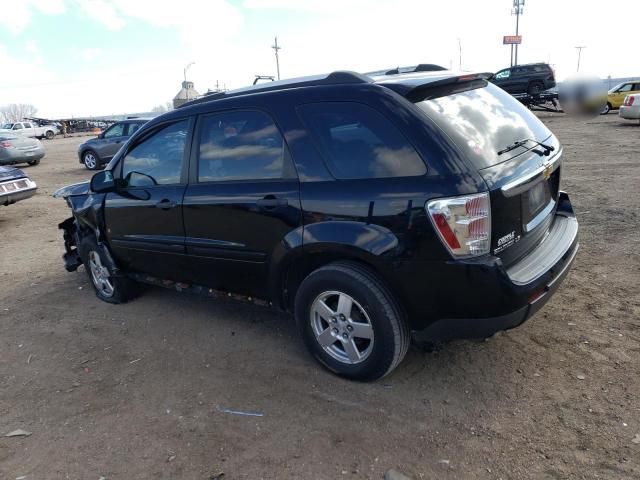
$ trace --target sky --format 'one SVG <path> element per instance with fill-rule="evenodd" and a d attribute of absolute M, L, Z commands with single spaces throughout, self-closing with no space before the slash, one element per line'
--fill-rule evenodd
<path fill-rule="evenodd" d="M 509 47 L 502 45 L 502 36 L 515 34 L 515 17 L 511 15 L 512 0 L 85 0 L 0 0 L 0 106 L 12 103 L 30 103 L 37 107 L 39 117 L 56 118 L 145 112 L 172 99 L 179 90 L 185 65 L 195 61 L 186 74 L 200 93 L 216 87 L 238 88 L 250 84 L 256 75 L 276 75 L 273 38 L 278 35 L 282 79 L 346 69 L 362 72 L 431 62 L 457 70 L 460 64 L 465 71 L 496 71 L 509 65 Z M 519 51 L 519 63 L 544 61 L 553 65 L 559 81 L 575 73 L 577 64 L 577 46 L 583 46 L 580 70 L 603 78 L 640 76 L 640 56 L 636 47 L 640 15 L 640 0 L 581 1 L 573 0 L 526 0 L 519 28 L 524 40 Z"/>

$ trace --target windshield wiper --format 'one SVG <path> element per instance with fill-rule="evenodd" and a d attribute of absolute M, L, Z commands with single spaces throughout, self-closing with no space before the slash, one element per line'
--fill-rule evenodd
<path fill-rule="evenodd" d="M 525 139 L 521 140 L 515 142 L 511 145 L 497 152 L 498 156 L 508 152 L 520 147 L 524 146 L 528 142 L 534 143 L 544 149 L 544 151 L 536 150 L 532 150 L 540 155 L 549 156 L 551 152 L 555 150 L 555 147 L 551 146 L 530 138 Z"/>

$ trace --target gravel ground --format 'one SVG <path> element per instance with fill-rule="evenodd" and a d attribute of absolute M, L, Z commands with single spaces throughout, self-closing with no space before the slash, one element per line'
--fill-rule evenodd
<path fill-rule="evenodd" d="M 48 154 L 39 166 L 24 169 L 40 184 L 37 197 L 0 209 L 0 435 L 22 428 L 32 433 L 31 437 L 0 437 L 0 479 L 208 479 L 224 472 L 224 479 L 290 478 L 319 479 L 381 478 L 392 467 L 416 479 L 479 478 L 523 479 L 640 478 L 640 257 L 639 253 L 640 125 L 622 121 L 614 114 L 586 121 L 556 115 L 540 115 L 565 145 L 563 188 L 569 191 L 581 225 L 581 248 L 571 273 L 553 299 L 527 324 L 483 342 L 454 342 L 433 353 L 412 348 L 398 370 L 378 383 L 360 384 L 342 380 L 320 369 L 306 353 L 289 316 L 265 308 L 231 301 L 215 301 L 153 287 L 130 304 L 115 306 L 97 301 L 84 272 L 66 273 L 61 263 L 62 244 L 57 224 L 69 215 L 65 203 L 50 196 L 57 187 L 89 178 L 74 154 L 81 137 L 44 141 Z M 263 417 L 235 415 L 224 409 L 263 413 Z"/>

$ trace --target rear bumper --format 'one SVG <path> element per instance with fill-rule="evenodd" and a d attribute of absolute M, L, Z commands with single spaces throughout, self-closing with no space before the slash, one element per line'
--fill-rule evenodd
<path fill-rule="evenodd" d="M 640 119 L 640 104 L 636 105 L 628 106 L 621 106 L 619 110 L 619 117 L 627 119 Z"/>
<path fill-rule="evenodd" d="M 38 148 L 27 152 L 15 149 L 5 149 L 4 154 L 0 159 L 0 165 L 8 165 L 20 163 L 26 163 L 42 159 L 45 155 L 45 151 L 41 148 Z"/>
<path fill-rule="evenodd" d="M 464 273 L 465 278 L 457 279 L 471 291 L 471 300 L 463 301 L 466 291 L 457 289 L 460 298 L 447 298 L 443 295 L 438 296 L 448 302 L 453 302 L 455 313 L 464 312 L 465 316 L 447 315 L 446 310 L 442 318 L 430 324 L 418 334 L 421 338 L 438 341 L 444 341 L 456 338 L 483 338 L 502 330 L 513 328 L 523 323 L 541 309 L 556 291 L 568 273 L 579 248 L 578 235 L 578 225 L 567 194 L 561 191 L 558 203 L 557 218 L 546 239 L 525 257 L 507 269 L 494 257 L 490 257 L 483 262 L 467 264 Z"/>
<path fill-rule="evenodd" d="M 28 179 L 22 178 L 20 179 L 0 182 L 0 205 L 5 206 L 31 197 L 36 194 L 37 188 L 36 183 Z"/>

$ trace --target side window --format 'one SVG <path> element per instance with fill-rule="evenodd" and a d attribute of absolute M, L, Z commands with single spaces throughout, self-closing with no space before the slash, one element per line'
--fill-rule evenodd
<path fill-rule="evenodd" d="M 426 166 L 413 147 L 389 120 L 376 110 L 363 104 L 352 102 L 328 102 L 303 105 L 297 109 L 302 120 L 326 159 L 327 165 L 333 176 L 339 179 L 357 179 L 418 176 L 426 174 Z"/>
<path fill-rule="evenodd" d="M 640 83 L 635 83 L 633 86 L 632 90 L 635 91 L 640 91 Z"/>
<path fill-rule="evenodd" d="M 15 125 L 14 123 L 13 130 L 18 130 L 23 129 L 23 128 L 22 124 L 18 123 L 16 123 Z"/>
<path fill-rule="evenodd" d="M 503 70 L 497 73 L 496 72 L 495 78 L 498 79 L 505 79 L 510 77 L 510 70 L 506 69 L 508 70 Z"/>
<path fill-rule="evenodd" d="M 161 128 L 132 148 L 124 157 L 122 169 L 122 178 L 124 186 L 135 187 L 147 187 L 155 185 L 166 185 L 180 183 L 184 154 L 185 145 L 188 132 L 188 120 L 184 120 Z"/>
<path fill-rule="evenodd" d="M 622 86 L 618 91 L 621 92 L 627 92 L 631 91 L 633 84 L 631 84 L 629 83 Z"/>
<path fill-rule="evenodd" d="M 131 136 L 139 129 L 142 124 L 138 123 L 129 123 L 127 126 L 127 131 L 126 131 L 125 135 L 130 137 Z"/>
<path fill-rule="evenodd" d="M 24 128 L 31 129 L 29 128 L 33 128 L 31 124 L 32 123 L 24 123 L 23 126 L 24 124 Z"/>
<path fill-rule="evenodd" d="M 241 180 L 254 180 L 292 178 L 296 176 L 286 151 L 286 147 L 278 128 L 266 113 L 258 111 L 236 111 L 209 115 L 203 118 L 200 129 L 200 141 L 198 163 L 198 182 Z"/>
<path fill-rule="evenodd" d="M 104 138 L 108 138 L 119 137 L 124 135 L 124 130 L 125 124 L 121 123 L 116 123 L 118 124 L 115 124 L 106 131 L 104 135 Z"/>

